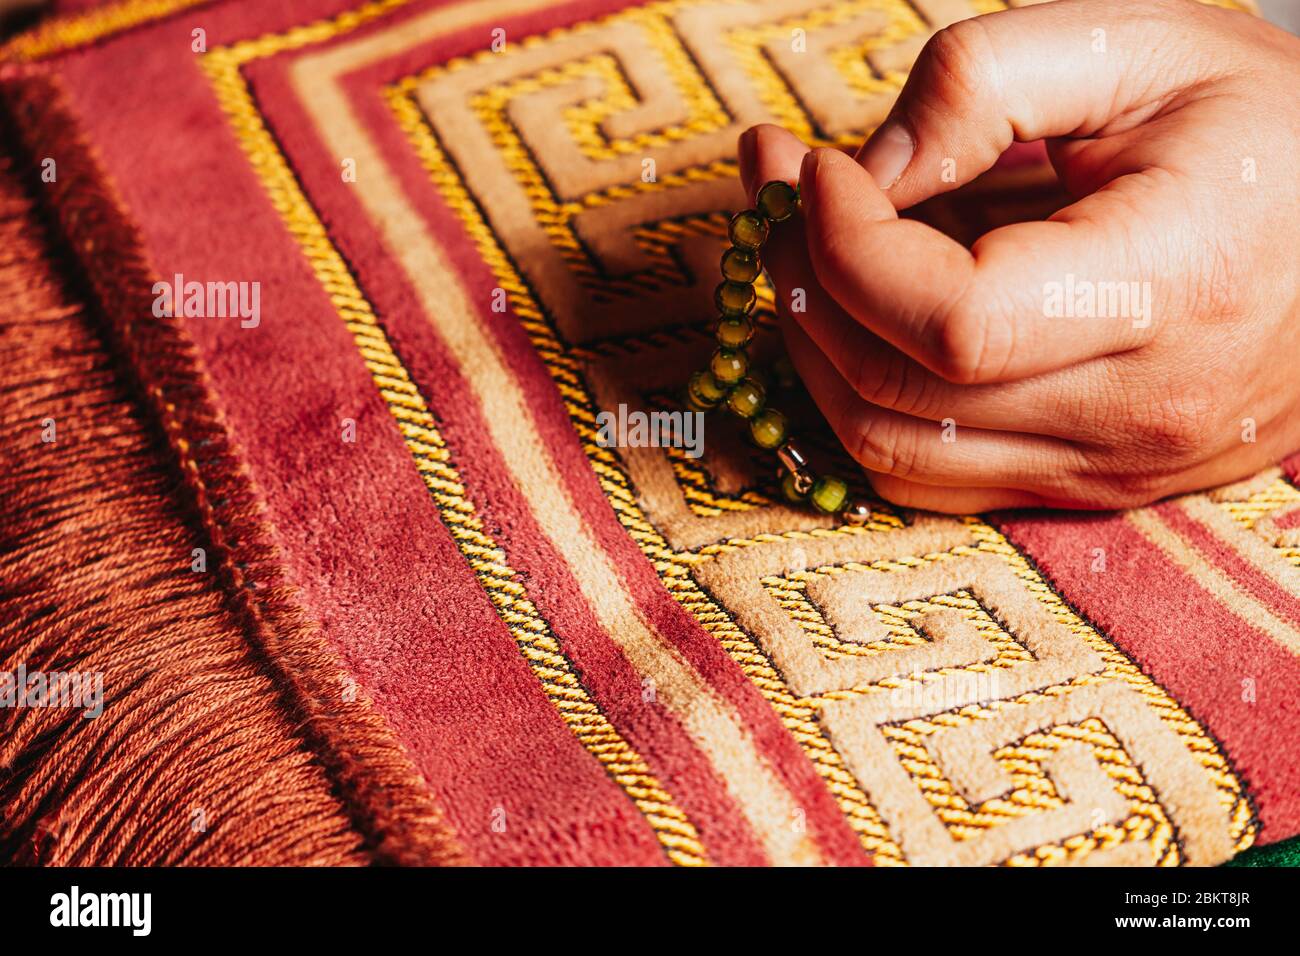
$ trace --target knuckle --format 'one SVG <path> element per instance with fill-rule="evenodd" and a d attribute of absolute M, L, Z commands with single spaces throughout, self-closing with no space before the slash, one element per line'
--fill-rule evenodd
<path fill-rule="evenodd" d="M 877 419 L 866 421 L 859 426 L 851 443 L 846 442 L 846 446 L 855 460 L 870 470 L 904 479 L 911 477 L 916 471 L 915 440 L 906 436 L 908 432 L 890 427 Z"/>
<path fill-rule="evenodd" d="M 954 108 L 968 104 L 979 95 L 989 60 L 989 42 L 983 26 L 974 20 L 962 20 L 935 33 L 923 49 L 916 66 L 928 87 L 927 92 L 937 98 L 941 107 Z"/>
<path fill-rule="evenodd" d="M 1247 290 L 1249 286 L 1240 280 L 1240 262 L 1242 258 L 1226 239 L 1222 237 L 1204 247 L 1194 283 L 1189 309 L 1191 316 L 1223 322 L 1241 318 L 1249 309 Z"/>
<path fill-rule="evenodd" d="M 945 309 L 939 310 L 931 321 L 931 354 L 934 372 L 952 384 L 967 385 L 988 383 L 996 377 L 990 358 L 990 322 L 985 312 L 971 307 L 964 299 Z"/>
<path fill-rule="evenodd" d="M 1183 460 L 1203 457 L 1210 441 L 1209 421 L 1210 415 L 1206 402 L 1195 397 L 1174 396 L 1149 404 L 1137 427 L 1136 444 L 1141 452 L 1155 454 L 1161 459 Z"/>
<path fill-rule="evenodd" d="M 1159 477 L 1148 472 L 1131 471 L 1111 474 L 1098 486 L 1095 492 L 1096 504 L 1103 508 L 1120 510 L 1138 507 L 1149 504 L 1162 496 L 1164 483 Z"/>
<path fill-rule="evenodd" d="M 1069 506 L 1089 509 L 1120 510 L 1147 505 L 1163 496 L 1170 480 L 1167 471 L 1155 465 L 1149 453 L 1128 449 L 1120 451 L 1107 447 L 1082 447 L 1077 450 L 1077 459 L 1072 467 L 1065 470 L 1060 488 L 1065 494 L 1064 500 Z"/>
<path fill-rule="evenodd" d="M 1126 471 L 1075 479 L 1057 484 L 1047 500 L 1054 507 L 1087 510 L 1123 510 L 1146 505 L 1160 497 L 1160 486 L 1155 478 L 1145 473 L 1136 471 Z"/>
<path fill-rule="evenodd" d="M 1053 492 L 1048 499 L 1053 506 L 1091 510 L 1113 510 L 1134 507 L 1146 504 L 1158 497 L 1161 481 L 1144 457 L 1117 451 L 1108 445 L 1078 445 L 1073 447 L 1073 460 L 1059 470 L 1050 486 Z"/>
<path fill-rule="evenodd" d="M 1108 381 L 1090 386 L 1086 396 L 1081 404 L 1087 413 L 1081 416 L 1080 436 L 1098 444 L 1114 446 L 1119 444 L 1133 420 L 1131 409 L 1132 399 L 1122 387 Z"/>

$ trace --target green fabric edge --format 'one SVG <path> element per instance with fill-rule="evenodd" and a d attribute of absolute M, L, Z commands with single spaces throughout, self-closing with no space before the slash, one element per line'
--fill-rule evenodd
<path fill-rule="evenodd" d="M 1300 836 L 1288 840 L 1262 847 L 1253 847 L 1240 854 L 1224 865 L 1230 867 L 1300 867 Z"/>

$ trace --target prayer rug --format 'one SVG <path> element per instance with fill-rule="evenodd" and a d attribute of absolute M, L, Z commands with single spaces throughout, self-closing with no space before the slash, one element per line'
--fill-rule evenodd
<path fill-rule="evenodd" d="M 6 152 L 0 167 L 0 382 L 7 397 L 0 426 L 0 672 L 102 679 L 102 714 L 30 700 L 0 709 L 0 858 L 48 863 L 234 863 L 1211 865 L 1300 834 L 1300 457 L 1235 485 L 1122 514 L 1019 513 L 949 518 L 878 505 L 860 529 L 782 503 L 770 466 L 717 423 L 697 459 L 674 447 L 605 448 L 595 424 L 599 411 L 671 408 L 683 376 L 709 352 L 710 292 L 729 212 L 744 205 L 733 154 L 738 133 L 756 122 L 780 123 L 813 143 L 852 146 L 880 121 L 929 34 L 998 0 L 669 0 L 665 2 L 124 0 L 41 23 L 0 50 Z M 1019 163 L 918 214 L 961 235 L 1051 210 L 1056 194 L 1039 167 Z M 761 339 L 774 340 L 771 288 L 760 288 Z M 848 471 L 843 451 L 823 432 L 814 453 Z"/>

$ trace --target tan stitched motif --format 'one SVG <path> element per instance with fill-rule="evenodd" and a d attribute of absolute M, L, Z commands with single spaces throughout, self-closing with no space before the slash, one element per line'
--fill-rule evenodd
<path fill-rule="evenodd" d="M 831 529 L 828 522 L 770 500 L 701 514 L 680 462 L 661 449 L 600 449 L 582 415 L 574 423 L 619 514 L 676 595 L 715 633 L 772 701 L 824 775 L 865 842 L 883 861 L 1043 863 L 1114 860 L 1168 863 L 1222 860 L 1253 838 L 1249 807 L 1221 756 L 1191 719 L 1112 646 L 1070 613 L 993 529 L 948 519 L 906 520 L 884 511 L 865 533 Z M 605 272 L 625 282 L 657 268 L 637 245 L 660 222 L 702 221 L 711 208 L 736 206 L 730 182 L 707 189 L 699 182 L 729 160 L 717 142 L 715 117 L 706 117 L 695 141 L 654 133 L 691 123 L 691 104 L 664 91 L 663 71 L 621 130 L 677 179 L 649 188 L 637 183 L 629 152 L 608 135 L 612 113 L 594 108 L 600 80 L 555 71 L 599 49 L 643 49 L 617 16 L 526 50 L 514 64 L 500 58 L 479 70 L 438 68 L 397 87 L 418 109 L 396 107 L 446 200 L 459 211 L 505 287 L 520 290 L 516 301 L 543 357 L 604 341 L 617 342 L 631 358 L 588 348 L 578 374 L 551 365 L 563 389 L 590 387 L 599 407 L 648 400 L 700 345 L 686 333 L 656 342 L 641 334 L 635 303 L 614 318 L 578 301 L 582 284 Z M 1029 777 L 1012 777 L 1004 804 L 1021 808 L 1014 822 L 972 811 L 959 839 L 946 834 L 937 807 L 985 802 L 944 775 L 933 781 L 934 760 L 898 758 L 895 725 L 936 718 L 1001 729 L 964 739 L 972 767 L 1031 739 L 1063 739 L 1083 727 L 1093 744 L 1073 742 Z M 924 639 L 867 658 L 844 647 L 878 645 L 888 626 L 845 611 L 880 571 L 851 571 L 822 621 L 837 652 L 827 655 L 764 586 L 765 577 L 817 572 L 822 551 L 865 569 L 880 562 L 913 572 L 914 590 L 882 597 L 880 611 L 960 594 L 969 603 L 927 613 Z M 538 192 L 552 170 L 582 153 L 558 104 L 579 102 L 607 125 L 604 161 L 586 144 L 584 177 L 556 177 L 555 194 Z M 704 468 L 719 498 L 763 487 L 746 450 L 722 442 Z M 732 97 L 731 85 L 745 75 L 744 59 L 722 62 L 696 56 L 731 115 L 759 122 L 764 98 L 748 92 Z M 731 23 L 754 24 L 753 12 L 686 12 L 671 4 L 655 6 L 690 47 L 693 24 L 730 38 Z M 719 243 L 703 253 L 693 234 L 678 247 L 688 275 L 706 275 Z M 482 89 L 511 87 L 528 98 L 529 132 L 510 122 L 507 103 Z M 583 270 L 564 265 L 575 252 L 556 225 L 568 211 L 588 259 Z M 686 284 L 666 292 L 672 302 L 698 302 L 708 292 Z M 1050 811 L 1026 796 L 1035 787 L 1052 791 Z M 641 302 L 662 327 L 663 304 L 649 295 Z M 989 635 L 990 605 L 1006 616 L 996 637 Z M 998 672 L 1001 685 L 969 681 L 980 672 Z M 571 85 L 569 94 L 545 93 L 548 79 Z M 494 224 L 487 229 L 469 196 L 478 197 Z M 987 738 L 987 751 L 969 742 Z"/>
<path fill-rule="evenodd" d="M 868 850 L 885 863 L 1216 862 L 1252 842 L 1256 830 L 1241 786 L 1212 740 L 1168 694 L 1072 612 L 998 533 L 976 520 L 925 518 L 881 509 L 865 529 L 832 528 L 773 503 L 743 448 L 721 454 L 693 475 L 660 449 L 660 464 L 598 445 L 593 412 L 621 393 L 606 367 L 633 353 L 650 378 L 628 385 L 649 399 L 690 333 L 709 291 L 692 277 L 709 275 L 718 253 L 719 211 L 738 204 L 730 151 L 738 128 L 772 118 L 813 133 L 856 138 L 880 115 L 851 55 L 826 49 L 861 112 L 856 125 L 819 109 L 828 91 L 802 96 L 770 70 L 758 76 L 752 51 L 771 41 L 763 24 L 842 32 L 882 82 L 898 85 L 869 36 L 842 26 L 877 10 L 908 18 L 893 0 L 866 3 L 668 3 L 639 8 L 522 42 L 505 54 L 471 57 L 431 69 L 390 88 L 387 101 L 443 198 L 460 216 L 555 381 L 597 478 L 627 531 L 654 565 L 667 589 L 711 632 L 761 691 L 807 754 Z M 610 71 L 610 56 L 631 76 L 630 51 L 660 63 L 630 106 L 627 84 Z M 947 2 L 916 6 L 932 20 L 893 44 L 914 43 L 956 10 Z M 802 622 L 773 592 L 800 583 Z M 658 162 L 654 181 L 642 180 L 637 155 L 650 151 Z M 820 644 L 807 625 L 818 616 L 825 631 Z M 691 482 L 715 497 L 690 499 Z M 570 163 L 580 164 L 586 178 L 566 175 Z"/>

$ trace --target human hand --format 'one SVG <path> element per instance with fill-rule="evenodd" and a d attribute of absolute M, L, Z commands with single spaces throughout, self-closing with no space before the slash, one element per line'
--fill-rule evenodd
<path fill-rule="evenodd" d="M 813 398 L 882 497 L 904 506 L 959 513 L 1020 506 L 1122 508 L 1245 477 L 1300 447 L 1300 41 L 1254 18 L 1184 0 L 1063 0 L 962 21 L 935 35 L 920 56 L 890 116 L 853 159 L 834 149 L 811 150 L 778 126 L 757 126 L 740 137 L 741 174 L 752 200 L 763 183 L 779 178 L 800 185 L 803 214 L 774 229 L 763 259 L 778 292 L 787 346 Z M 971 250 L 896 212 L 976 178 L 1013 142 L 1042 140 L 1073 203 L 1046 221 L 1015 224 L 986 233 Z M 795 289 L 803 290 L 804 312 L 790 309 Z"/>

